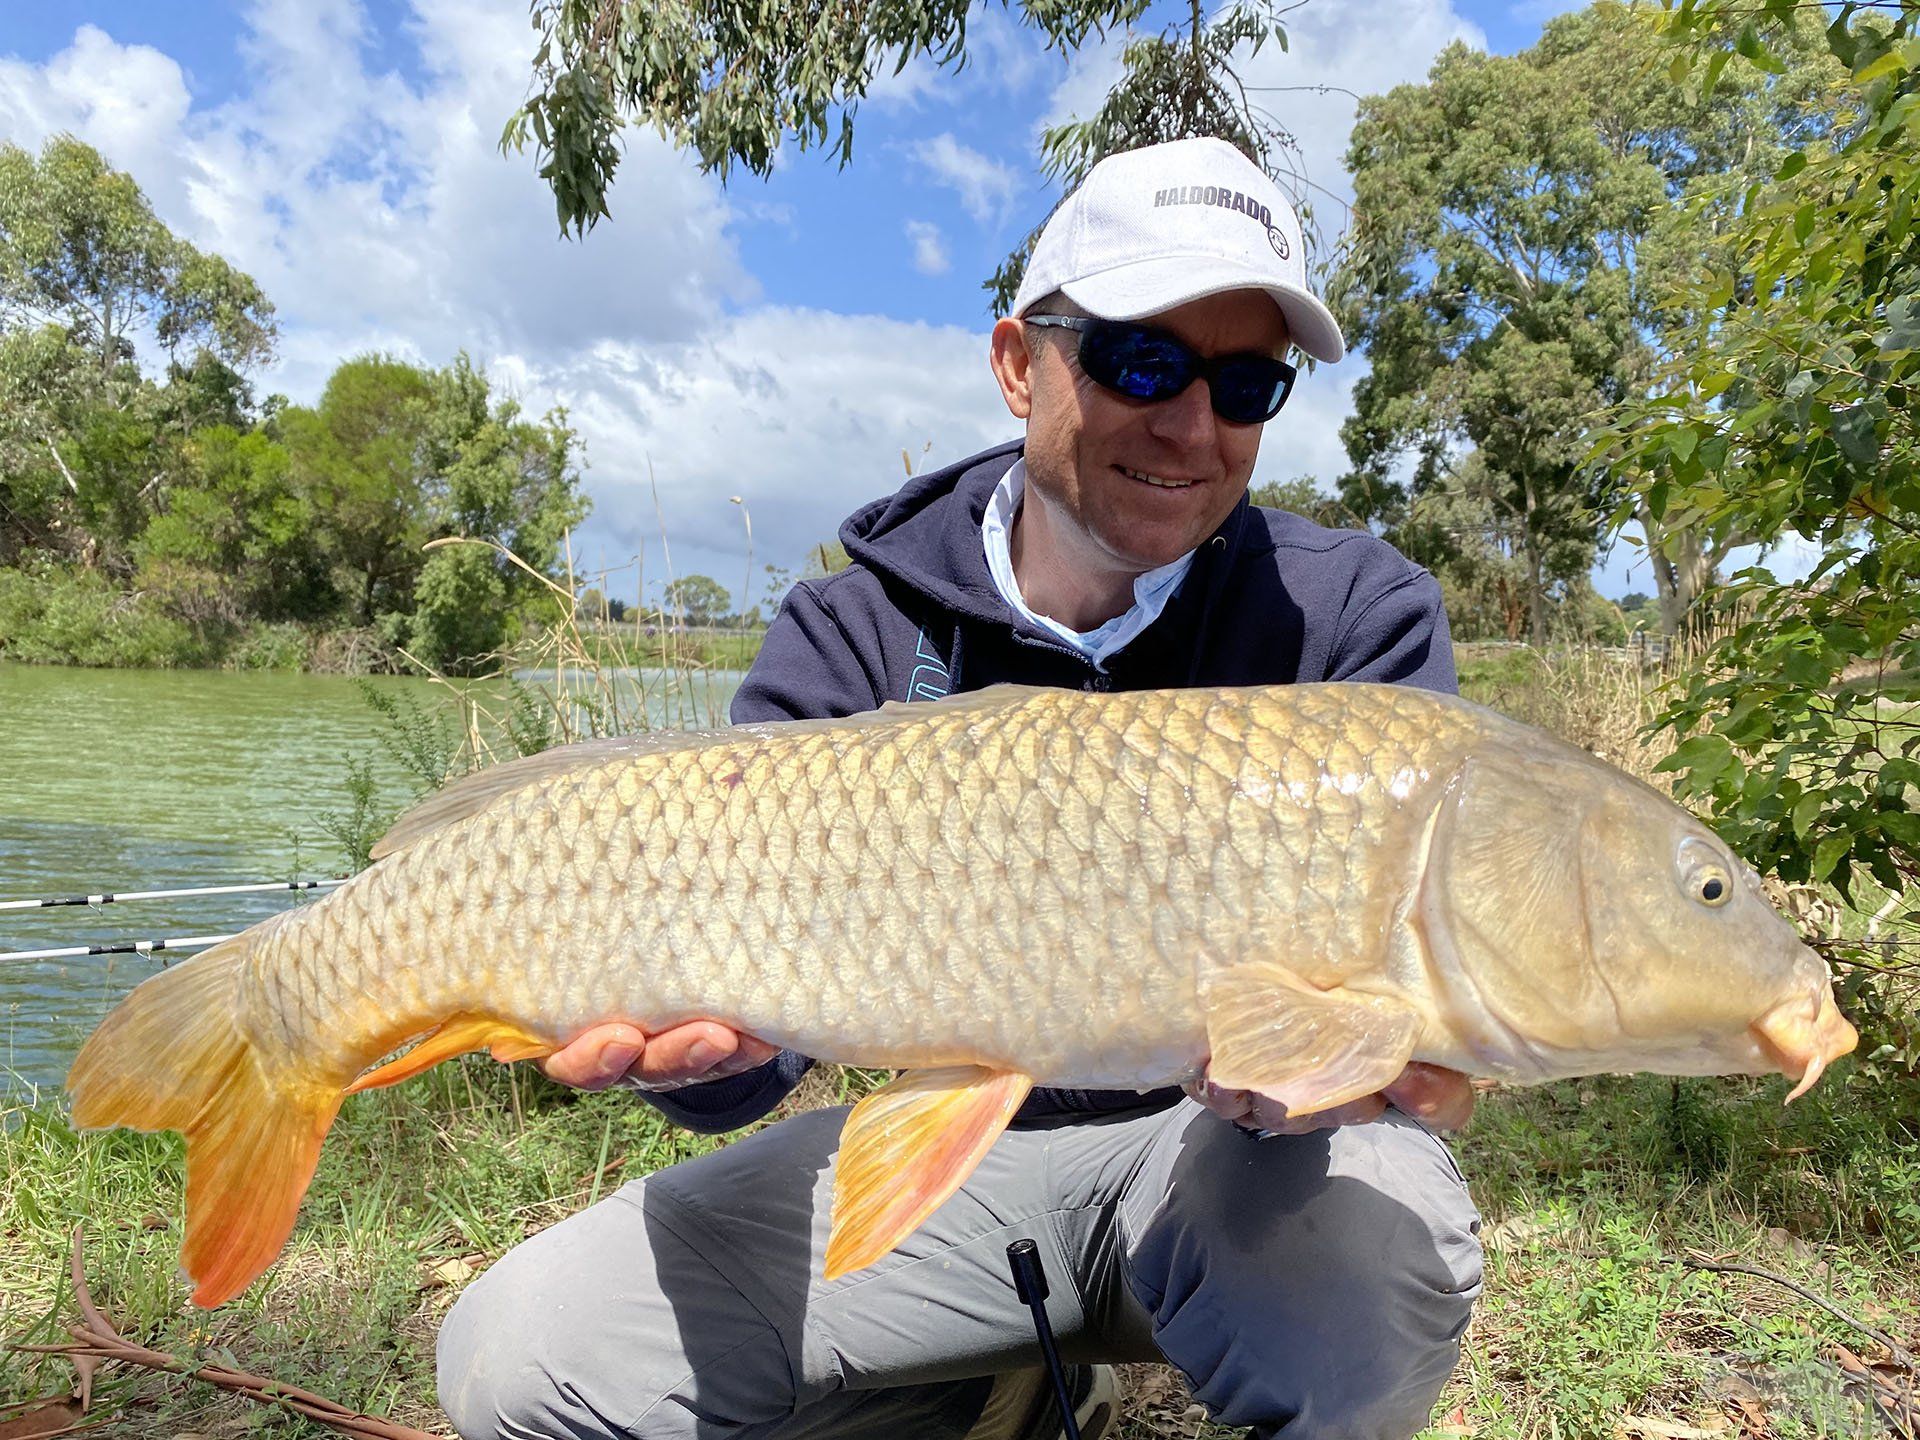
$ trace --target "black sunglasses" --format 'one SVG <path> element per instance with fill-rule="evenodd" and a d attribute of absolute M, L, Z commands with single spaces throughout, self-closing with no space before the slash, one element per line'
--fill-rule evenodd
<path fill-rule="evenodd" d="M 1098 384 L 1121 395 L 1144 401 L 1165 401 L 1183 392 L 1197 377 L 1208 379 L 1212 406 L 1218 417 L 1237 424 L 1257 424 L 1272 419 L 1284 405 L 1296 380 L 1297 368 L 1279 359 L 1253 352 L 1205 358 L 1170 333 L 1144 325 L 1087 318 L 1041 314 L 1023 317 L 1025 323 L 1079 331 L 1078 361 L 1082 370 Z"/>

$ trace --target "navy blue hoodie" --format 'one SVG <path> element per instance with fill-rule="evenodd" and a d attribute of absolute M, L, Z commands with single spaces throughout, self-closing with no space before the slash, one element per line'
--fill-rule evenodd
<path fill-rule="evenodd" d="M 789 592 L 730 708 L 734 723 L 861 713 L 890 700 L 928 699 L 1005 682 L 1106 690 L 1333 681 L 1402 682 L 1451 693 L 1458 687 L 1438 583 L 1384 542 L 1364 532 L 1325 529 L 1297 516 L 1240 503 L 1204 545 L 1159 618 L 1107 662 L 1106 674 L 1055 636 L 1016 616 L 988 574 L 981 533 L 984 512 L 999 481 L 1023 451 L 1016 440 L 910 481 L 900 491 L 855 513 L 839 533 L 853 564 L 830 578 L 800 582 Z M 710 1133 L 738 1128 L 770 1111 L 812 1063 L 791 1051 L 750 1072 L 646 1097 L 679 1124 Z M 1021 1114 L 1100 1111 L 1170 1102 L 1180 1092 L 1034 1090 Z"/>

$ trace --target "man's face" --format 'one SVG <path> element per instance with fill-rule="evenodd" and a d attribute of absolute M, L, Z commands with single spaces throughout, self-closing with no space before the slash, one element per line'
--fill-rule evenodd
<path fill-rule="evenodd" d="M 1208 382 L 1199 379 L 1171 400 L 1147 403 L 1112 393 L 1086 377 L 1077 364 L 1077 332 L 1019 325 L 1017 334 L 1000 330 L 1018 322 L 1002 321 L 995 331 L 995 367 L 1011 410 L 1027 419 L 1025 458 L 1029 483 L 1059 522 L 1053 529 L 1077 542 L 1073 564 L 1138 573 L 1168 563 L 1203 542 L 1230 514 L 1247 487 L 1257 456 L 1261 426 L 1233 424 L 1213 414 Z M 1143 321 L 1173 334 L 1206 357 L 1249 351 L 1282 356 L 1289 339 L 1279 308 L 1264 293 L 1242 290 L 1195 301 Z M 1014 352 L 1024 344 L 1026 365 Z"/>

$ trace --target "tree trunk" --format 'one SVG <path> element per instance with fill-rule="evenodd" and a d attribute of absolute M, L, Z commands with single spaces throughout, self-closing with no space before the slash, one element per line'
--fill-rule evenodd
<path fill-rule="evenodd" d="M 1544 646 L 1547 638 L 1547 611 L 1541 552 L 1534 538 L 1529 536 L 1526 549 L 1528 572 L 1530 631 L 1530 643 L 1537 648 Z"/>
<path fill-rule="evenodd" d="M 1543 573 L 1544 563 L 1539 536 L 1536 529 L 1537 498 L 1531 479 L 1524 481 L 1524 497 L 1525 511 L 1522 538 L 1527 566 L 1530 625 L 1530 643 L 1537 648 L 1543 647 L 1546 640 L 1546 602 Z"/>
<path fill-rule="evenodd" d="M 1503 637 L 1507 640 L 1516 643 L 1520 638 L 1527 618 L 1527 608 L 1517 589 L 1504 574 L 1495 580 L 1495 592 L 1501 609 Z"/>
<path fill-rule="evenodd" d="M 1728 544 L 1709 553 L 1696 533 L 1690 530 L 1667 531 L 1658 525 L 1643 504 L 1638 511 L 1652 565 L 1663 635 L 1670 640 L 1678 635 L 1695 601 L 1717 577 L 1718 564 L 1725 551 L 1744 541 L 1744 537 L 1736 537 Z"/>

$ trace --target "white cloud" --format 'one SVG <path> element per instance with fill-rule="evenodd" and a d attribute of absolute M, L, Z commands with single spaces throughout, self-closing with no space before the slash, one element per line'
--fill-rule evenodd
<path fill-rule="evenodd" d="M 1022 92 L 1041 78 L 1045 54 L 1044 42 L 1032 28 L 1015 19 L 1008 7 L 980 0 L 970 11 L 967 32 L 969 70 L 990 78 L 995 88 L 1008 93 Z"/>
<path fill-rule="evenodd" d="M 340 358 L 371 348 L 438 365 L 463 346 L 534 414 L 564 402 L 583 438 L 595 511 L 577 545 L 589 565 L 646 552 L 650 580 L 664 576 L 650 467 L 678 573 L 701 569 L 737 587 L 747 550 L 737 494 L 753 515 L 755 561 L 794 565 L 852 509 L 899 484 L 904 449 L 918 472 L 1020 433 L 989 375 L 985 333 L 790 307 L 761 307 L 732 239 L 741 224 L 795 225 L 793 215 L 745 193 L 739 203 L 643 127 L 629 131 L 609 223 L 579 242 L 561 240 L 533 156 L 497 153 L 503 121 L 524 96 L 531 40 L 522 9 L 476 9 L 464 0 L 414 0 L 405 33 L 422 55 L 416 78 L 375 70 L 356 0 L 256 0 L 243 42 L 250 88 L 219 107 L 195 106 L 180 64 L 151 47 L 121 45 L 92 25 L 43 65 L 0 59 L 0 133 L 26 145 L 69 129 L 134 174 L 167 224 L 254 274 L 280 309 L 281 359 L 259 386 L 309 402 Z M 1327 82 L 1365 90 L 1419 75 L 1446 35 L 1466 30 L 1438 0 L 1355 0 L 1329 15 L 1292 14 L 1293 57 L 1259 57 L 1263 83 Z M 1307 377 L 1282 418 L 1267 428 L 1258 480 L 1311 472 L 1328 482 L 1343 469 L 1336 431 L 1359 367 L 1351 362 Z M 954 189 L 980 224 L 1031 223 L 1035 178 L 943 134 L 912 152 L 922 171 Z M 1032 35 L 983 2 L 971 24 L 973 91 L 1012 92 L 1048 68 Z M 1074 59 L 1050 104 L 1096 105 L 1118 68 L 1119 37 Z M 1285 117 L 1330 165 L 1344 144 L 1347 115 L 1292 106 Z M 923 272 L 948 250 L 948 236 L 917 220 L 905 232 Z"/>
<path fill-rule="evenodd" d="M 951 269 L 951 262 L 944 245 L 939 227 L 931 223 L 917 220 L 908 220 L 904 228 L 913 246 L 915 269 L 922 274 L 932 276 L 943 274 Z"/>
<path fill-rule="evenodd" d="M 945 72 L 924 52 L 916 54 L 896 73 L 900 57 L 897 49 L 881 57 L 862 103 L 880 109 L 915 110 L 924 99 L 938 95 L 952 84 L 951 71 Z"/>
<path fill-rule="evenodd" d="M 1042 45 L 1036 41 L 1033 31 L 1009 14 L 1005 6 L 978 0 L 969 9 L 966 25 L 966 66 L 964 72 L 951 65 L 944 69 L 924 52 L 915 54 L 898 74 L 899 51 L 890 52 L 880 60 L 865 100 L 878 107 L 911 111 L 920 109 L 923 101 L 948 99 L 963 85 L 976 95 L 981 86 L 1005 94 L 1017 93 L 1036 81 L 1041 71 Z"/>
<path fill-rule="evenodd" d="M 981 225 L 995 225 L 1009 212 L 1019 181 L 1014 169 L 977 151 L 957 140 L 949 131 L 906 147 L 908 153 L 936 182 L 955 191 L 969 215 Z"/>
<path fill-rule="evenodd" d="M 77 128 L 76 118 L 85 116 L 89 140 L 115 157 L 124 169 L 140 164 L 140 173 L 161 168 L 168 153 L 168 139 L 178 133 L 189 112 L 191 100 L 182 68 L 171 58 L 147 46 L 120 46 L 96 26 L 82 25 L 70 46 L 43 66 L 0 56 L 0 136 L 34 150 L 54 133 Z"/>
<path fill-rule="evenodd" d="M 796 566 L 807 548 L 833 536 L 842 517 L 900 484 L 903 449 L 912 454 L 916 471 L 959 458 L 1020 433 L 990 377 L 986 336 L 957 328 L 767 306 L 725 324 L 704 341 L 670 349 L 607 344 L 569 364 L 528 368 L 528 396 L 565 395 L 585 441 L 596 508 L 590 544 L 598 555 L 620 562 L 645 549 L 649 581 L 664 574 L 649 469 L 657 486 L 677 573 L 701 570 L 734 585 L 746 544 L 739 511 L 726 497 L 741 495 L 752 516 L 756 558 Z"/>
<path fill-rule="evenodd" d="M 583 438 L 594 512 L 578 542 L 583 554 L 621 557 L 651 546 L 653 575 L 662 573 L 650 466 L 678 567 L 725 575 L 745 557 L 738 494 L 753 512 L 757 560 L 794 565 L 852 509 L 899 482 L 902 448 L 950 460 L 1018 432 L 990 379 L 984 337 L 953 329 L 787 308 L 727 313 L 756 294 L 728 231 L 739 219 L 719 185 L 646 131 L 631 130 L 612 202 L 616 215 L 581 242 L 561 240 L 532 155 L 500 156 L 496 138 L 525 87 L 529 35 L 519 12 L 477 12 L 462 0 L 415 0 L 408 32 L 421 51 L 423 79 L 368 73 L 361 11 L 352 0 L 258 0 L 243 45 L 254 84 L 222 107 L 194 109 L 180 64 L 154 49 L 122 45 L 92 26 L 44 65 L 0 60 L 0 132 L 33 146 L 55 131 L 71 130 L 136 177 L 167 224 L 255 275 L 279 308 L 281 357 L 259 386 L 310 403 L 340 359 L 371 348 L 438 365 L 464 347 L 534 414 L 564 403 Z M 994 172 L 953 147 L 935 152 L 982 197 L 1002 193 Z M 909 231 L 924 261 L 941 254 L 940 235 Z M 757 220 L 792 225 L 792 214 L 753 200 Z"/>
<path fill-rule="evenodd" d="M 69 129 L 137 177 L 163 219 L 196 244 L 217 250 L 258 279 L 277 306 L 285 339 L 282 364 L 264 382 L 299 399 L 312 398 L 333 360 L 378 345 L 441 364 L 457 350 L 560 354 L 603 339 L 663 341 L 688 336 L 755 291 L 726 232 L 732 216 L 720 186 L 648 131 L 631 133 L 612 203 L 626 224 L 603 225 L 581 241 L 562 240 L 533 155 L 500 155 L 496 142 L 506 118 L 524 95 L 529 55 L 524 19 L 441 0 L 416 0 L 410 27 L 428 77 L 417 89 L 393 74 L 369 74 L 363 63 L 363 16 L 356 0 L 256 0 L 241 45 L 254 81 L 244 94 L 215 109 L 191 110 L 179 65 L 149 48 L 121 45 L 91 26 L 44 66 L 0 61 L 0 123 L 23 144 Z"/>
<path fill-rule="evenodd" d="M 1053 88 L 1045 108 L 1029 129 L 1030 149 L 1038 157 L 1045 131 L 1071 120 L 1087 120 L 1097 113 L 1108 94 L 1125 72 L 1122 57 L 1126 45 L 1136 36 L 1127 29 L 1091 39 L 1070 55 L 1065 76 Z"/>
<path fill-rule="evenodd" d="M 1439 50 L 1456 40 L 1484 50 L 1487 38 L 1479 28 L 1456 13 L 1448 0 L 1345 0 L 1339 5 L 1310 4 L 1287 15 L 1288 50 L 1270 44 L 1256 56 L 1243 51 L 1235 61 L 1250 98 L 1294 139 L 1288 157 L 1298 176 L 1296 194 L 1317 210 L 1324 248 L 1330 248 L 1345 226 L 1352 190 L 1343 157 L 1361 96 L 1381 95 L 1399 84 L 1423 80 Z"/>

